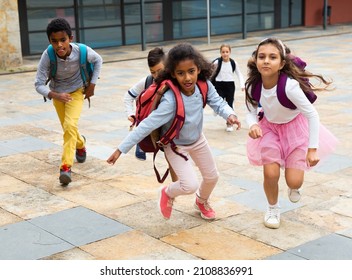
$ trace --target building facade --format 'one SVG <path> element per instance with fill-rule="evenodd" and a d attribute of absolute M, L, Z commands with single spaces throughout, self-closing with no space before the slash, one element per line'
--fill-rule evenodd
<path fill-rule="evenodd" d="M 254 31 L 285 28 L 295 26 L 322 25 L 323 15 L 322 17 L 323 5 L 328 1 L 320 0 L 220 0 L 96 0 L 0 0 L 1 9 L 0 13 L 1 21 L 0 26 L 2 31 L 1 36 L 2 42 L 8 42 L 14 46 L 0 46 L 1 58 L 5 52 L 6 54 L 0 63 L 0 69 L 10 65 L 21 63 L 22 56 L 34 55 L 39 54 L 45 49 L 48 43 L 45 30 L 48 23 L 51 19 L 58 17 L 65 17 L 70 23 L 74 32 L 74 40 L 85 43 L 96 49 L 126 45 L 167 41 L 181 39 L 229 34 Z M 329 1 L 330 9 L 329 23 L 333 24 L 332 19 L 341 3 L 346 1 L 346 5 L 352 6 L 351 0 Z M 352 22 L 352 15 L 343 18 L 344 22 Z M 348 11 L 345 6 L 341 11 Z M 336 12 L 341 17 L 344 13 Z M 306 7 L 306 2 L 310 3 Z"/>

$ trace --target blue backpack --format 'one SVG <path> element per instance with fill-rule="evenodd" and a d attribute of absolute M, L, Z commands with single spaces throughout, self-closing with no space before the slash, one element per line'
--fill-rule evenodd
<path fill-rule="evenodd" d="M 94 69 L 94 64 L 89 62 L 88 63 L 87 55 L 88 57 L 87 51 L 87 47 L 85 44 L 79 43 L 74 43 L 79 46 L 80 54 L 80 71 L 83 82 L 84 87 L 86 87 L 89 85 Z M 49 56 L 50 62 L 50 67 L 49 76 L 46 82 L 46 84 L 52 79 L 55 77 L 57 70 L 57 58 L 56 54 L 52 45 L 48 45 L 47 52 Z M 46 101 L 46 99 L 44 96 L 44 100 Z"/>

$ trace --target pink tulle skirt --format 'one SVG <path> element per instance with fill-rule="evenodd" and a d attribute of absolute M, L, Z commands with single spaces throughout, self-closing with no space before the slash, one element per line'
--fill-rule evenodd
<path fill-rule="evenodd" d="M 265 117 L 258 123 L 263 133 L 262 137 L 255 139 L 248 137 L 247 144 L 247 157 L 251 165 L 260 166 L 275 162 L 279 164 L 281 168 L 293 168 L 303 170 L 308 170 L 312 167 L 307 166 L 306 157 L 309 138 L 308 123 L 307 119 L 300 113 L 295 119 L 288 123 L 282 124 L 269 123 Z M 330 154 L 335 150 L 338 142 L 337 138 L 327 129 L 320 123 L 319 134 L 319 142 L 318 155 L 320 159 L 320 163 Z"/>

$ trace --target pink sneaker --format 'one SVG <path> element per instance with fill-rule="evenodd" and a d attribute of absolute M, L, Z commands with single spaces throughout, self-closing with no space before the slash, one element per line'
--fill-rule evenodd
<path fill-rule="evenodd" d="M 194 205 L 195 209 L 199 210 L 202 218 L 207 220 L 211 220 L 215 219 L 216 215 L 215 211 L 213 210 L 207 200 L 203 203 L 199 202 L 198 198 L 197 197 Z"/>
<path fill-rule="evenodd" d="M 174 198 L 170 198 L 166 193 L 166 190 L 167 186 L 166 186 L 159 188 L 159 206 L 160 212 L 165 219 L 169 219 L 171 216 L 172 209 Z"/>

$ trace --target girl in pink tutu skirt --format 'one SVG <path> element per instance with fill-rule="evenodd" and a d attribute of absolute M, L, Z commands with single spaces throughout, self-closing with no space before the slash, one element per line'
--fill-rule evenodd
<path fill-rule="evenodd" d="M 246 103 L 248 110 L 246 118 L 249 128 L 249 135 L 247 143 L 247 154 L 250 164 L 257 166 L 263 166 L 264 182 L 263 181 L 264 190 L 269 205 L 264 217 L 264 225 L 269 228 L 280 228 L 280 209 L 278 201 L 280 168 L 285 170 L 285 178 L 288 188 L 288 196 L 291 202 L 299 202 L 301 195 L 301 188 L 304 178 L 304 172 L 317 165 L 319 161 L 332 153 L 338 141 L 320 122 L 318 113 L 304 92 L 326 90 L 330 83 L 320 75 L 309 73 L 295 64 L 296 58 L 290 53 L 288 48 L 279 40 L 275 38 L 267 38 L 260 43 L 248 63 L 248 78 L 246 82 Z M 283 87 L 288 99 L 295 109 L 288 107 L 277 94 L 277 90 L 282 83 L 280 75 L 287 76 L 287 80 Z M 307 82 L 307 78 L 319 80 L 323 86 L 310 88 Z M 262 107 L 260 119 L 257 114 L 258 105 Z"/>

